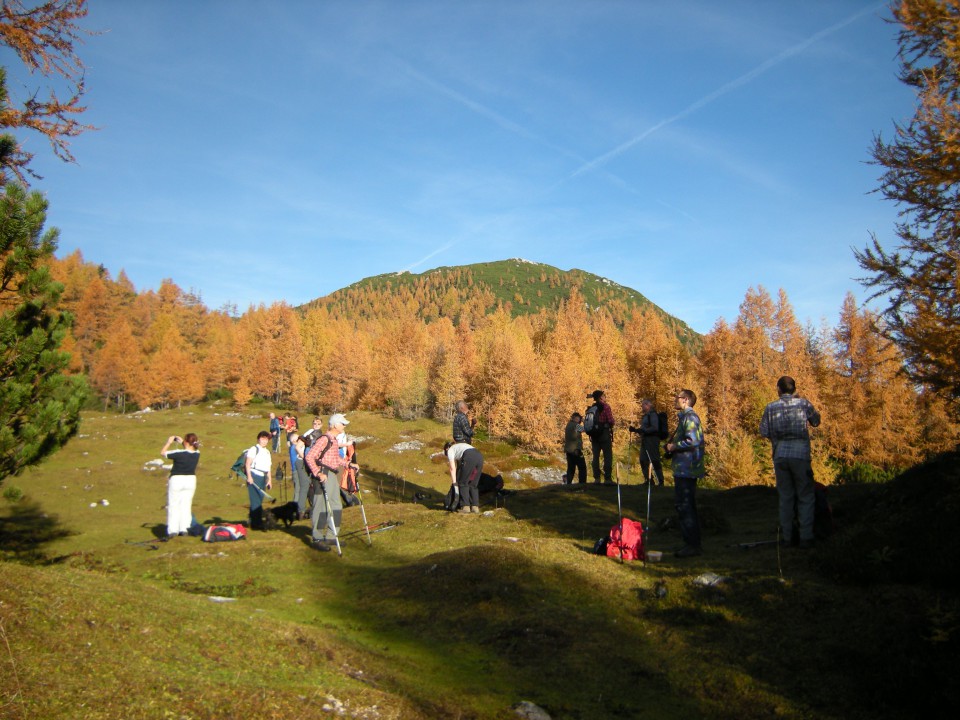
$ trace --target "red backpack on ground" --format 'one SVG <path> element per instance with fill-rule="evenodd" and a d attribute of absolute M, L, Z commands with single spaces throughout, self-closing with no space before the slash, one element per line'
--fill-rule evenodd
<path fill-rule="evenodd" d="M 208 528 L 202 539 L 206 542 L 217 542 L 241 540 L 247 538 L 247 528 L 240 524 L 222 524 L 218 525 L 213 525 Z"/>
<path fill-rule="evenodd" d="M 641 522 L 623 518 L 622 523 L 622 533 L 619 523 L 611 528 L 606 546 L 606 556 L 613 558 L 621 558 L 625 560 L 643 560 L 645 556 L 643 541 L 643 528 Z"/>

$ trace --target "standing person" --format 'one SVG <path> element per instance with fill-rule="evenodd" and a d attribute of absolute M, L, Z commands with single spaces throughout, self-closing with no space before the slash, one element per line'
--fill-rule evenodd
<path fill-rule="evenodd" d="M 262 430 L 257 437 L 257 444 L 248 449 L 245 464 L 246 478 L 250 508 L 249 520 L 251 529 L 263 529 L 263 491 L 272 489 L 272 457 L 270 451 L 267 447 L 271 439 L 271 433 Z"/>
<path fill-rule="evenodd" d="M 308 429 L 300 436 L 308 446 L 312 444 L 312 441 L 323 435 L 323 420 L 319 417 L 313 417 L 311 428 Z"/>
<path fill-rule="evenodd" d="M 465 514 L 473 513 L 479 515 L 479 482 L 484 462 L 483 456 L 478 450 L 468 443 L 453 443 L 447 442 L 444 447 L 444 454 L 448 457 L 451 485 L 458 485 L 462 506 L 458 512 Z"/>
<path fill-rule="evenodd" d="M 660 454 L 660 443 L 661 431 L 666 431 L 666 427 L 661 429 L 658 414 L 651 399 L 642 399 L 641 408 L 643 413 L 639 430 L 641 436 L 640 451 L 640 459 L 642 472 L 646 482 L 652 482 L 650 471 L 651 465 L 659 488 L 664 486 L 664 479 Z"/>
<path fill-rule="evenodd" d="M 312 546 L 319 551 L 330 551 L 330 546 L 327 537 L 332 518 L 334 536 L 339 534 L 342 512 L 338 474 L 345 468 L 349 466 L 359 471 L 359 466 L 340 456 L 337 436 L 345 432 L 345 426 L 350 423 L 343 414 L 338 413 L 331 416 L 328 423 L 328 432 L 314 439 L 306 455 L 306 465 L 313 479 L 314 501 L 311 517 L 312 521 Z"/>
<path fill-rule="evenodd" d="M 457 412 L 454 418 L 452 434 L 455 443 L 465 443 L 472 444 L 476 419 L 468 418 L 468 405 L 463 399 L 457 403 Z"/>
<path fill-rule="evenodd" d="M 588 409 L 588 414 L 592 410 L 596 417 L 594 430 L 588 433 L 591 441 L 592 457 L 592 470 L 595 483 L 600 483 L 601 470 L 600 459 L 600 454 L 603 453 L 603 476 L 606 484 L 612 484 L 613 448 L 613 433 L 615 422 L 611 407 L 606 401 L 604 390 L 595 390 L 588 398 L 593 397 L 595 408 Z"/>
<path fill-rule="evenodd" d="M 777 383 L 779 399 L 768 404 L 765 409 L 760 424 L 760 434 L 771 441 L 776 481 L 779 498 L 779 519 L 783 542 L 791 545 L 793 541 L 793 522 L 795 509 L 799 524 L 799 548 L 806 549 L 814 546 L 815 489 L 811 464 L 810 441 L 808 426 L 816 427 L 820 425 L 821 416 L 809 401 L 796 395 L 796 382 L 791 376 L 782 376 Z"/>
<path fill-rule="evenodd" d="M 294 491 L 294 500 L 297 504 L 297 520 L 306 516 L 307 496 L 309 485 L 309 479 L 304 462 L 304 457 L 306 450 L 306 445 L 297 432 L 292 432 L 288 435 L 290 464 Z"/>
<path fill-rule="evenodd" d="M 269 432 L 272 443 L 272 451 L 275 453 L 279 452 L 280 438 L 280 422 L 277 418 L 275 413 L 272 412 L 268 414 L 270 419 L 269 428 Z"/>
<path fill-rule="evenodd" d="M 704 438 L 700 420 L 693 408 L 696 403 L 696 395 L 692 390 L 683 389 L 675 396 L 675 406 L 678 412 L 678 425 L 671 440 L 666 447 L 672 458 L 675 489 L 675 500 L 684 546 L 675 553 L 676 557 L 683 558 L 700 555 L 702 551 L 700 529 L 696 503 L 696 482 L 705 475 L 704 450 Z"/>
<path fill-rule="evenodd" d="M 168 481 L 167 518 L 167 539 L 177 536 L 185 536 L 192 523 L 192 502 L 196 487 L 196 470 L 199 460 L 199 441 L 196 434 L 189 433 L 182 437 L 169 436 L 160 453 L 164 458 L 172 460 L 172 467 Z M 168 450 L 173 443 L 182 443 L 182 450 Z"/>
<path fill-rule="evenodd" d="M 567 460 L 566 484 L 573 483 L 574 470 L 578 471 L 579 484 L 585 484 L 587 472 L 585 459 L 583 453 L 583 442 L 582 435 L 583 431 L 582 418 L 580 412 L 573 412 L 565 429 L 564 449 Z"/>

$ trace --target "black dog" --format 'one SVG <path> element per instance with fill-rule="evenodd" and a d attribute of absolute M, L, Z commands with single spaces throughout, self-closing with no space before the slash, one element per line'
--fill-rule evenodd
<path fill-rule="evenodd" d="M 297 502 L 291 501 L 281 506 L 269 508 L 269 514 L 272 518 L 275 528 L 281 521 L 286 527 L 290 527 L 299 517 Z"/>

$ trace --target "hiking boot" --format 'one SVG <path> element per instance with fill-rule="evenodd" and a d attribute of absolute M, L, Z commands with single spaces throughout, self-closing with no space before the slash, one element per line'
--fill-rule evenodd
<path fill-rule="evenodd" d="M 474 514 L 479 514 L 481 509 L 477 506 L 471 506 L 470 508 L 470 512 Z"/>
<path fill-rule="evenodd" d="M 319 541 L 314 541 L 311 543 L 312 549 L 323 552 L 328 552 L 332 549 L 325 542 Z"/>
<path fill-rule="evenodd" d="M 702 555 L 702 548 L 693 546 L 687 545 L 674 553 L 676 558 L 685 558 Z"/>
<path fill-rule="evenodd" d="M 471 510 L 469 506 L 464 506 L 460 508 L 458 512 L 461 514 L 471 514 Z"/>

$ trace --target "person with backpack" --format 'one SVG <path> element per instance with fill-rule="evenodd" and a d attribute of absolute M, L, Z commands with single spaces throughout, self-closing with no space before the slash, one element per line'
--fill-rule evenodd
<path fill-rule="evenodd" d="M 582 423 L 583 418 L 579 412 L 573 412 L 565 429 L 564 449 L 567 460 L 567 470 L 564 481 L 568 484 L 573 483 L 574 471 L 577 471 L 580 485 L 586 483 L 586 464 L 583 452 L 583 443 L 582 434 L 584 430 Z"/>
<path fill-rule="evenodd" d="M 651 473 L 651 465 L 658 487 L 664 487 L 664 479 L 660 451 L 661 440 L 669 438 L 666 414 L 657 412 L 651 399 L 642 399 L 641 406 L 643 414 L 639 428 L 630 426 L 630 431 L 640 435 L 640 463 L 645 482 L 652 482 Z"/>
<path fill-rule="evenodd" d="M 170 436 L 161 450 L 161 456 L 172 461 L 172 466 L 168 482 L 167 513 L 167 533 L 166 540 L 178 536 L 186 536 L 193 522 L 192 503 L 196 488 L 196 469 L 200 458 L 198 436 L 192 432 L 181 437 Z M 182 450 L 168 450 L 173 443 L 182 443 Z"/>
<path fill-rule="evenodd" d="M 605 484 L 613 484 L 612 478 L 613 456 L 613 432 L 615 421 L 610 405 L 606 401 L 604 390 L 595 390 L 588 398 L 593 398 L 594 404 L 587 410 L 584 420 L 584 429 L 590 439 L 593 457 L 592 462 L 592 470 L 595 483 L 600 484 L 601 470 L 600 455 L 603 454 L 603 475 Z"/>
<path fill-rule="evenodd" d="M 250 504 L 249 519 L 251 529 L 264 529 L 263 512 L 262 504 L 265 490 L 272 489 L 272 458 L 271 453 L 267 446 L 273 437 L 269 431 L 261 431 L 257 437 L 257 444 L 247 450 L 244 466 Z"/>
<path fill-rule="evenodd" d="M 345 427 L 349 422 L 342 413 L 336 413 L 330 417 L 326 433 L 314 439 L 306 455 L 306 464 L 313 479 L 314 502 L 311 515 L 312 527 L 311 535 L 313 549 L 325 552 L 331 549 L 327 538 L 328 532 L 332 532 L 335 542 L 338 535 L 342 516 L 342 504 L 340 494 L 339 474 L 348 466 L 359 471 L 359 466 L 345 457 L 341 457 L 337 437 L 345 431 Z"/>
<path fill-rule="evenodd" d="M 697 481 L 705 476 L 704 437 L 700 419 L 693 409 L 696 402 L 696 395 L 692 390 L 683 389 L 675 396 L 675 406 L 678 412 L 678 424 L 673 436 L 666 446 L 667 451 L 672 458 L 675 490 L 675 504 L 679 517 L 680 528 L 684 546 L 675 552 L 675 557 L 682 558 L 700 555 L 702 551 L 700 527 L 696 503 L 696 489 Z"/>
<path fill-rule="evenodd" d="M 809 401 L 796 395 L 796 382 L 791 376 L 782 376 L 777 383 L 779 399 L 766 405 L 759 427 L 760 435 L 771 440 L 776 484 L 779 497 L 779 517 L 782 543 L 789 545 L 793 542 L 793 523 L 795 509 L 799 525 L 799 547 L 805 550 L 814 546 L 814 530 L 816 495 L 814 478 L 811 464 L 810 441 L 808 426 L 817 427 L 821 420 L 820 414 Z"/>

